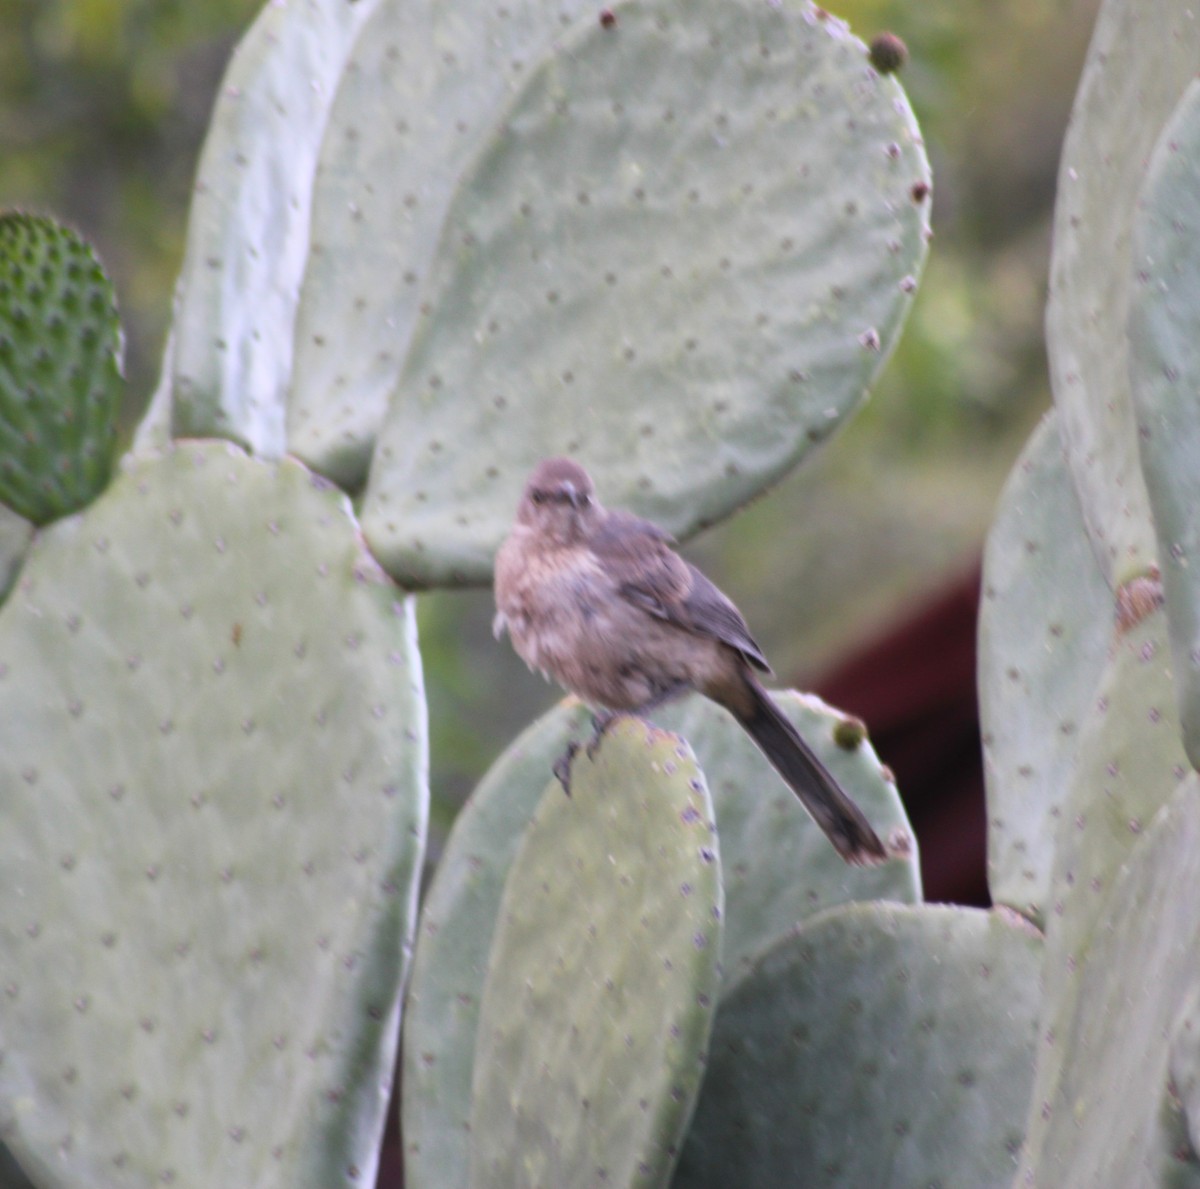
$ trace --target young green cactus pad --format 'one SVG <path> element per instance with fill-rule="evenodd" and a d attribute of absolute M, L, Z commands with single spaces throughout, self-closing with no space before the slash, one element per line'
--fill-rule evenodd
<path fill-rule="evenodd" d="M 571 738 L 586 738 L 590 716 L 570 698 L 525 732 L 490 770 L 458 818 L 423 908 L 405 1024 L 403 1125 L 406 1175 L 414 1189 L 465 1183 L 471 1083 L 480 994 L 501 891 L 514 854 L 555 762 Z M 746 736 L 721 710 L 700 698 L 688 698 L 654 713 L 655 722 L 686 738 L 697 755 L 713 799 L 721 841 L 725 904 L 723 959 L 726 978 L 743 967 L 745 956 L 793 928 L 797 921 L 829 905 L 854 899 L 919 900 L 919 875 L 915 850 L 874 869 L 846 865 Z M 895 788 L 864 740 L 851 750 L 837 747 L 833 735 L 845 718 L 816 699 L 786 691 L 774 695 L 823 760 L 838 775 L 883 838 L 912 837 Z"/>
<path fill-rule="evenodd" d="M 21 563 L 33 537 L 34 527 L 31 523 L 0 503 L 0 602 L 6 596 L 16 578 Z"/>
<path fill-rule="evenodd" d="M 356 34 L 379 0 L 308 0 L 303 4 L 268 3 L 238 48 L 225 76 L 201 159 L 189 218 L 185 258 L 176 293 L 173 324 L 164 377 L 155 401 L 156 424 L 160 424 L 169 404 L 174 436 L 226 436 L 270 457 L 285 450 L 286 397 L 294 366 L 294 331 L 300 284 L 309 251 L 313 176 L 330 108 Z"/>
<path fill-rule="evenodd" d="M 942 906 L 845 905 L 817 915 L 767 950 L 722 1001 L 714 1030 L 705 1082 L 675 1179 L 673 1189 L 776 1189 L 780 1186 L 1009 1186 L 1016 1164 L 1031 1083 L 1041 937 L 1018 915 Z"/>
<path fill-rule="evenodd" d="M 339 85 L 314 180 L 312 244 L 304 276 L 295 341 L 296 359 L 288 408 L 288 449 L 347 489 L 360 489 L 421 302 L 421 279 L 429 269 L 445 210 L 461 173 L 493 129 L 494 120 L 528 67 L 582 10 L 595 20 L 595 8 L 577 0 L 508 0 L 504 4 L 467 0 L 422 6 L 406 0 L 383 0 L 361 33 Z"/>
<path fill-rule="evenodd" d="M 1129 390 L 1127 323 L 1132 276 L 1113 262 L 1127 259 L 1137 196 L 1148 158 L 1162 126 L 1194 74 L 1200 55 L 1200 29 L 1190 0 L 1105 0 L 1099 14 L 1062 153 L 1054 229 L 1054 248 L 1046 326 L 1050 368 L 1062 436 L 1088 530 L 1105 563 L 1113 588 L 1152 565 L 1156 555 L 1153 525 L 1138 456 L 1138 438 Z"/>
<path fill-rule="evenodd" d="M 529 467 L 546 454 L 575 454 L 602 476 L 605 499 L 648 515 L 683 535 L 732 511 L 788 469 L 859 404 L 896 338 L 924 257 L 928 224 L 927 194 L 929 173 L 918 130 L 899 84 L 872 71 L 865 46 L 812 4 L 770 5 L 753 0 L 634 0 L 611 8 L 611 22 L 585 17 L 532 67 L 457 188 L 422 295 L 423 308 L 374 455 L 364 508 L 364 530 L 385 567 L 407 585 L 485 581 Z"/>
<path fill-rule="evenodd" d="M 593 761 L 575 766 L 570 797 L 551 778 L 508 874 L 490 955 L 480 1011 L 472 1096 L 470 1185 L 570 1189 L 596 1185 L 665 1186 L 699 1087 L 718 987 L 723 900 L 713 811 L 703 776 L 682 739 L 630 718 L 613 725 Z"/>
<path fill-rule="evenodd" d="M 1195 396 L 1200 388 L 1200 361 L 1195 334 L 1200 303 L 1200 82 L 1193 82 L 1163 131 L 1147 168 L 1133 231 L 1134 280 L 1130 314 L 1130 376 L 1137 414 L 1142 465 L 1154 515 L 1173 652 L 1175 685 L 1180 706 L 1185 745 L 1193 766 L 1200 764 L 1200 517 L 1200 427 Z"/>
<path fill-rule="evenodd" d="M 1150 821 L 1171 796 L 1188 769 L 1180 738 L 1174 703 L 1165 615 L 1161 606 L 1120 636 L 1081 730 L 1077 766 L 1058 822 L 1051 900 L 1046 916 L 1046 960 L 1043 975 L 1043 1009 L 1028 1143 L 1033 1154 L 1039 1152 L 1050 1121 L 1039 1104 L 1060 1100 L 1060 1082 L 1071 1050 L 1067 1040 L 1078 1026 L 1083 1007 L 1079 998 L 1082 973 L 1099 938 L 1109 930 L 1113 908 L 1111 890 L 1121 868 L 1132 861 Z"/>
<path fill-rule="evenodd" d="M 7 892 L 0 900 L 0 1135 L 41 1186 L 359 1186 L 371 1183 L 389 1083 L 426 818 L 424 702 L 412 609 L 363 550 L 347 500 L 295 462 L 257 463 L 228 443 L 182 444 L 164 456 L 135 462 L 92 507 L 41 532 L 0 618 L 0 856 Z"/>
<path fill-rule="evenodd" d="M 1195 1033 L 1200 937 L 1200 783 L 1192 772 L 1139 838 L 1126 865 L 1116 872 L 1104 895 L 1103 927 L 1080 959 L 1075 996 L 1077 1008 L 1069 1027 L 1056 1033 L 1063 1071 L 1053 1093 L 1044 1097 L 1035 1090 L 1030 1116 L 1041 1121 L 1039 1139 L 1023 1157 L 1023 1178 L 1014 1183 L 1045 1189 L 1093 1189 L 1097 1186 L 1200 1186 L 1196 1141 L 1199 1122 L 1195 1090 L 1200 1069 Z"/>
<path fill-rule="evenodd" d="M 1044 926 L 1058 822 L 1076 760 L 1080 727 L 1092 704 L 1114 632 L 1113 599 L 1085 531 L 1076 493 L 1065 465 L 1054 413 L 1039 425 L 1014 468 L 1003 495 L 986 546 L 978 634 L 978 682 L 988 807 L 989 887 L 994 902 L 1012 906 Z"/>
<path fill-rule="evenodd" d="M 121 368 L 122 337 L 113 288 L 90 247 L 73 232 L 48 218 L 10 212 L 0 214 L 0 503 L 35 524 L 46 523 L 88 504 L 108 482 L 113 460 L 116 423 L 122 387 Z M 0 545 L 5 559 L 13 555 Z"/>

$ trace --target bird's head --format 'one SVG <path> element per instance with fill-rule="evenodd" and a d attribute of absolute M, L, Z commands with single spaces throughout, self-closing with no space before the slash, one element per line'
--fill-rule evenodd
<path fill-rule="evenodd" d="M 593 481 L 581 465 L 568 458 L 550 458 L 542 461 L 534 468 L 527 481 L 518 511 L 518 521 L 560 544 L 569 544 L 578 539 L 590 522 L 603 511 L 595 498 Z"/>

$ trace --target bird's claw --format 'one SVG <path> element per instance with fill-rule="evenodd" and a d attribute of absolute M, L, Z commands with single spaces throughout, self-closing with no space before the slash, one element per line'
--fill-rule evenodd
<path fill-rule="evenodd" d="M 586 754 L 589 760 L 593 760 L 601 742 L 608 729 L 618 717 L 617 713 L 609 711 L 596 714 L 593 720 L 593 732 L 586 746 Z"/>
<path fill-rule="evenodd" d="M 577 741 L 571 740 L 564 751 L 553 764 L 552 769 L 554 775 L 558 780 L 565 794 L 570 798 L 571 792 L 571 766 L 574 758 L 578 751 L 580 746 Z"/>

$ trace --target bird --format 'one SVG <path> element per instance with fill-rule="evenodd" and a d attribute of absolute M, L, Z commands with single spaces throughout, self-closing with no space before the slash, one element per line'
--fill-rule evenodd
<path fill-rule="evenodd" d="M 888 852 L 866 818 L 760 683 L 758 674 L 770 674 L 771 668 L 736 605 L 699 570 L 676 552 L 674 539 L 660 527 L 627 511 L 605 508 L 597 499 L 592 479 L 582 465 L 570 458 L 556 457 L 539 461 L 527 479 L 511 530 L 496 555 L 494 582 L 496 639 L 506 633 L 520 659 L 590 705 L 596 718 L 589 755 L 618 715 L 641 716 L 691 690 L 722 706 L 741 725 L 848 864 L 871 866 L 886 860 Z M 554 768 L 568 794 L 575 744 Z"/>

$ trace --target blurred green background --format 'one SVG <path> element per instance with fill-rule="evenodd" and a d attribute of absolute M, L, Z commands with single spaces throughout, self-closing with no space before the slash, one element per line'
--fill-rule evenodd
<path fill-rule="evenodd" d="M 1049 401 L 1041 330 L 1059 146 L 1098 0 L 849 0 L 834 8 L 864 40 L 886 28 L 906 40 L 911 57 L 901 76 L 924 131 L 935 175 L 933 251 L 905 336 L 865 411 L 813 460 L 740 515 L 688 545 L 687 553 L 738 601 L 783 682 L 807 684 L 854 646 L 880 634 L 916 603 L 974 566 L 1002 480 L 1027 433 Z M 50 212 L 76 225 L 96 246 L 116 282 L 127 331 L 128 432 L 154 385 L 182 248 L 190 185 L 208 114 L 229 52 L 261 0 L 0 0 L 0 205 Z M 491 759 L 526 722 L 558 696 L 490 638 L 491 595 L 482 591 L 422 596 L 420 613 L 433 742 L 434 854 L 457 807 Z"/>

